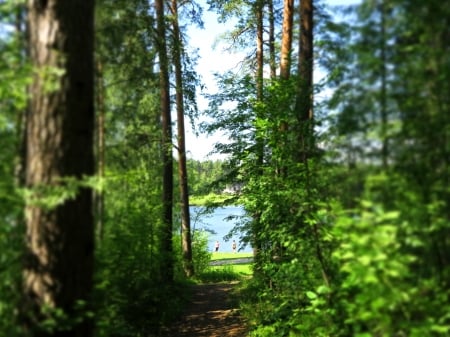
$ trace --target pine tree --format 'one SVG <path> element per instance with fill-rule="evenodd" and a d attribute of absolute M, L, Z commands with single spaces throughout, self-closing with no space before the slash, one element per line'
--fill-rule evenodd
<path fill-rule="evenodd" d="M 92 336 L 93 321 L 83 314 L 89 310 L 93 283 L 94 243 L 94 229 L 91 190 L 86 187 L 84 180 L 94 173 L 93 147 L 94 109 L 93 23 L 94 1 L 28 1 L 30 54 L 35 73 L 30 90 L 31 96 L 27 127 L 26 185 L 30 193 L 26 208 L 27 220 L 27 253 L 24 271 L 24 299 L 28 316 L 26 323 L 36 336 L 61 336 L 65 334 L 73 336 Z M 46 332 L 43 324 L 45 319 L 56 319 L 55 326 Z M 57 320 L 65 316 L 69 326 Z"/>

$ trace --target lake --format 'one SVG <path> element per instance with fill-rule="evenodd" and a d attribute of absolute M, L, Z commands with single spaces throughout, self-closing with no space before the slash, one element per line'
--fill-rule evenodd
<path fill-rule="evenodd" d="M 208 241 L 208 249 L 213 252 L 216 239 L 220 244 L 219 252 L 232 252 L 231 244 L 234 239 L 238 245 L 238 249 L 240 248 L 239 237 L 239 233 L 226 242 L 224 238 L 240 219 L 227 220 L 226 218 L 232 216 L 240 216 L 244 215 L 244 211 L 242 207 L 238 206 L 228 206 L 215 209 L 213 213 L 209 214 L 201 214 L 204 209 L 203 207 L 192 206 L 190 207 L 191 219 L 191 228 L 198 230 L 205 230 L 213 233 L 208 233 L 209 236 Z M 252 252 L 252 248 L 248 245 L 243 249 L 238 250 L 241 252 Z"/>

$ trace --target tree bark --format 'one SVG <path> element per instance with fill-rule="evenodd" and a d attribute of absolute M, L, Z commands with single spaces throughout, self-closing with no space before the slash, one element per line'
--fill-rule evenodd
<path fill-rule="evenodd" d="M 26 185 L 32 194 L 26 205 L 27 233 L 26 237 L 27 251 L 24 273 L 24 296 L 25 310 L 28 314 L 25 324 L 37 336 L 68 336 L 81 337 L 92 336 L 93 322 L 82 314 L 88 311 L 93 280 L 94 246 L 94 224 L 92 208 L 92 191 L 80 183 L 83 177 L 94 174 L 93 135 L 94 123 L 93 42 L 94 2 L 70 0 L 28 0 L 30 54 L 35 73 L 31 87 L 30 107 L 27 122 Z M 43 331 L 39 324 L 60 309 L 69 317 L 72 324 L 63 331 L 58 329 L 58 321 L 54 331 Z M 74 194 L 67 198 L 61 190 L 68 191 L 68 179 L 73 179 L 76 187 Z M 46 201 L 57 196 L 60 202 L 52 206 Z M 74 318 L 81 318 L 80 323 Z"/>
<path fill-rule="evenodd" d="M 312 108 L 313 71 L 313 0 L 300 0 L 300 33 L 299 56 L 298 70 L 301 84 L 300 89 L 301 91 L 298 96 L 302 98 L 301 105 L 301 120 L 306 121 L 312 119 L 313 115 Z"/>
<path fill-rule="evenodd" d="M 270 76 L 273 80 L 276 76 L 276 67 L 275 46 L 275 18 L 274 11 L 273 0 L 269 0 L 267 1 L 268 5 L 269 35 L 269 50 Z"/>
<path fill-rule="evenodd" d="M 170 103 L 169 69 L 167 52 L 166 37 L 166 30 L 164 4 L 164 0 L 156 0 L 155 5 L 157 20 L 157 38 L 156 42 L 158 50 L 159 61 L 160 97 L 160 101 L 162 128 L 162 150 L 163 172 L 163 188 L 162 195 L 163 211 L 162 209 L 163 223 L 161 249 L 163 255 L 162 274 L 165 282 L 173 282 L 173 249 L 172 245 L 173 235 L 173 173 L 172 136 L 172 125 Z"/>
<path fill-rule="evenodd" d="M 263 1 L 257 1 L 255 5 L 256 31 L 256 65 L 257 63 L 256 72 L 256 95 L 258 103 L 262 103 L 264 99 L 264 76 L 263 78 L 264 70 L 264 40 L 263 13 L 264 5 Z M 261 240 L 259 239 L 261 211 L 258 211 L 253 214 L 252 230 L 253 234 L 252 242 L 255 265 L 254 273 L 260 273 L 261 247 Z M 262 176 L 263 172 L 264 156 L 264 146 L 265 148 L 263 133 L 260 126 L 255 125 L 256 131 L 256 135 L 255 139 L 256 143 L 256 168 L 258 176 Z M 256 112 L 257 120 L 262 118 L 260 104 Z"/>
<path fill-rule="evenodd" d="M 296 102 L 296 111 L 298 115 L 299 132 L 299 161 L 307 165 L 307 159 L 312 148 L 313 127 L 312 123 L 313 115 L 313 0 L 300 0 L 300 30 L 299 59 L 298 63 L 299 81 L 298 92 Z"/>
<path fill-rule="evenodd" d="M 292 38 L 293 20 L 293 16 L 294 12 L 293 7 L 294 0 L 284 0 L 283 16 L 282 33 L 281 53 L 280 64 L 280 78 L 285 80 L 289 79 L 290 75 L 291 56 L 292 46 Z"/>
<path fill-rule="evenodd" d="M 178 166 L 181 204 L 181 218 L 182 240 L 182 255 L 184 272 L 187 277 L 192 277 L 194 274 L 194 269 L 192 257 L 191 230 L 190 222 L 189 199 L 188 180 L 186 158 L 185 133 L 184 114 L 184 100 L 181 58 L 182 42 L 178 22 L 178 5 L 177 0 L 172 0 L 171 5 L 173 20 L 174 47 L 173 55 L 175 67 L 176 87 L 177 130 L 178 134 Z"/>
<path fill-rule="evenodd" d="M 282 32 L 281 50 L 280 61 L 280 77 L 282 84 L 288 81 L 290 77 L 291 69 L 292 37 L 294 8 L 293 10 L 294 0 L 284 0 Z M 283 155 L 284 158 L 280 158 L 280 163 L 277 169 L 277 174 L 284 175 L 287 173 L 287 155 Z M 280 122 L 279 130 L 280 134 L 284 134 L 283 138 L 287 138 L 285 136 L 288 130 L 288 118 L 283 117 Z M 279 149 L 287 149 L 289 144 L 284 140 L 278 145 Z M 290 109 L 289 106 L 283 106 L 282 111 L 286 112 Z"/>

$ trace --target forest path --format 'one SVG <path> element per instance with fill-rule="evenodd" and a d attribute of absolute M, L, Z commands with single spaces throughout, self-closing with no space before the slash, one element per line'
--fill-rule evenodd
<path fill-rule="evenodd" d="M 167 329 L 163 335 L 169 337 L 242 337 L 246 336 L 246 329 L 235 303 L 231 299 L 231 292 L 233 288 L 237 283 L 232 283 L 203 284 L 192 286 L 192 297 L 183 314 L 180 320 Z"/>

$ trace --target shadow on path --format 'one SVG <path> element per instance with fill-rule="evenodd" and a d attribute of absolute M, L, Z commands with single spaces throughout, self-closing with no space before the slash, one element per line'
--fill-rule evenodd
<path fill-rule="evenodd" d="M 167 328 L 163 335 L 167 337 L 242 337 L 246 336 L 245 329 L 245 324 L 243 323 L 238 311 L 230 300 L 230 293 L 233 287 L 236 283 L 230 283 L 224 284 L 210 284 L 194 285 L 192 291 L 192 298 L 181 319 L 172 326 Z"/>

